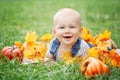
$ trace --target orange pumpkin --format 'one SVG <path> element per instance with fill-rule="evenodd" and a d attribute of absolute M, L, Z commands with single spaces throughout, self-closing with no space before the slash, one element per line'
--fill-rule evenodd
<path fill-rule="evenodd" d="M 89 76 L 93 77 L 97 74 L 101 74 L 101 75 L 105 73 L 110 74 L 110 71 L 108 67 L 101 61 L 96 58 L 89 57 L 91 58 L 87 58 L 83 63 L 81 66 L 80 71 L 85 74 L 86 77 Z"/>
<path fill-rule="evenodd" d="M 21 61 L 22 59 L 22 53 L 20 49 L 16 46 L 5 46 L 2 50 L 2 52 L 3 56 L 9 58 L 11 60 L 15 58 Z"/>

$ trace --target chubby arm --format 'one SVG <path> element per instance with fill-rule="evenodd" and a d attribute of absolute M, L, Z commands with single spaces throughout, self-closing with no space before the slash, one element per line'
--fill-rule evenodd
<path fill-rule="evenodd" d="M 111 39 L 107 40 L 108 44 L 109 42 L 109 47 L 113 49 L 117 49 L 118 48 L 115 42 Z"/>
<path fill-rule="evenodd" d="M 51 52 L 48 50 L 44 58 L 44 62 L 54 61 L 55 60 L 53 55 L 49 53 Z"/>
<path fill-rule="evenodd" d="M 52 47 L 53 41 L 55 39 L 51 40 L 50 44 L 47 46 L 48 50 L 47 48 L 46 54 L 44 58 L 44 62 L 55 61 L 55 56 L 54 58 L 53 54 L 50 53 L 51 45 Z"/>

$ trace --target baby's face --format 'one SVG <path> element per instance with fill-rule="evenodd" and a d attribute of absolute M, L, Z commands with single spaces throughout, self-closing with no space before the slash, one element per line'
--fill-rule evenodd
<path fill-rule="evenodd" d="M 53 32 L 56 38 L 57 37 L 58 38 L 60 42 L 67 45 L 71 45 L 75 44 L 75 43 L 77 40 L 81 32 L 80 20 L 77 16 L 73 15 L 69 16 L 71 15 L 64 15 L 66 16 L 61 15 L 63 16 L 58 16 L 55 21 L 54 26 L 55 26 L 53 30 Z"/>

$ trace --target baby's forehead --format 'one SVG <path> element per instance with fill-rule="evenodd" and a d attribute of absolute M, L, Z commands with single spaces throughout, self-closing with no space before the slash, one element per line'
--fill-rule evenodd
<path fill-rule="evenodd" d="M 77 24 L 81 25 L 81 19 L 80 14 L 76 11 L 72 9 L 66 8 L 59 10 L 55 15 L 53 19 L 54 26 L 60 22 L 63 23 L 72 22 L 79 23 Z"/>
<path fill-rule="evenodd" d="M 54 17 L 63 16 L 67 16 L 72 15 L 79 16 L 80 18 L 80 14 L 76 11 L 72 9 L 66 8 L 59 10 L 55 15 Z"/>

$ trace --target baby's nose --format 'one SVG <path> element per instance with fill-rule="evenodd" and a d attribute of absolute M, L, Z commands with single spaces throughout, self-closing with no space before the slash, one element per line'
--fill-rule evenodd
<path fill-rule="evenodd" d="M 66 33 L 70 32 L 70 30 L 71 29 L 67 28 L 65 30 Z"/>

